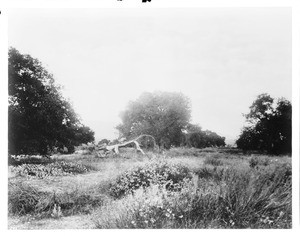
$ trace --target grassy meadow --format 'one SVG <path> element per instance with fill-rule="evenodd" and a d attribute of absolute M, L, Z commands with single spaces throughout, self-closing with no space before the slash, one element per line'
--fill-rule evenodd
<path fill-rule="evenodd" d="M 160 228 L 291 228 L 292 216 L 292 204 L 291 157 L 285 156 L 271 156 L 255 154 L 245 155 L 234 149 L 212 149 L 175 148 L 159 153 L 150 151 L 142 155 L 129 148 L 124 148 L 119 155 L 111 155 L 101 159 L 93 151 L 68 155 L 54 155 L 49 158 L 23 156 L 9 159 L 8 196 L 8 229 L 77 229 Z"/>

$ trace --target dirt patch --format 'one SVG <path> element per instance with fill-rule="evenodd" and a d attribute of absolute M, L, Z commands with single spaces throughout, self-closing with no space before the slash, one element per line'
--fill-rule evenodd
<path fill-rule="evenodd" d="M 64 217 L 57 219 L 42 219 L 38 220 L 34 218 L 24 217 L 17 217 L 9 218 L 8 221 L 8 229 L 11 230 L 22 230 L 55 229 L 92 229 L 96 227 L 91 219 L 90 215 L 77 215 L 75 216 Z"/>

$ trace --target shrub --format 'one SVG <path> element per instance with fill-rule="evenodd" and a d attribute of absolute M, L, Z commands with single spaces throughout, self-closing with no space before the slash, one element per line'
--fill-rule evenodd
<path fill-rule="evenodd" d="M 132 170 L 126 172 L 121 175 L 110 185 L 110 189 L 109 191 L 110 195 L 116 198 L 119 198 L 129 193 L 131 193 L 135 190 L 141 187 L 147 188 L 151 183 L 153 184 L 165 184 L 167 188 L 175 190 L 180 187 L 180 183 L 186 178 L 191 178 L 191 172 L 188 167 L 181 164 L 170 164 L 165 161 L 155 161 L 157 162 L 152 162 L 143 167 L 138 167 Z"/>

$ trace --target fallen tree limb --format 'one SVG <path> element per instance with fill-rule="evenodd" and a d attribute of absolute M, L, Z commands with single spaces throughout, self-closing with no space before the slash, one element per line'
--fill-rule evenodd
<path fill-rule="evenodd" d="M 140 145 L 137 140 L 138 140 L 143 137 L 149 137 L 153 140 L 154 144 L 154 147 L 156 147 L 156 144 L 155 139 L 153 136 L 146 134 L 142 134 L 136 138 L 119 144 L 110 145 L 106 145 L 106 144 L 98 148 L 99 151 L 104 151 L 104 155 L 98 154 L 102 157 L 106 156 L 109 153 L 113 152 L 117 154 L 119 154 L 119 148 L 124 147 L 130 144 L 135 144 L 135 146 L 136 150 L 141 152 L 144 156 L 145 155 L 144 151 L 141 149 Z"/>

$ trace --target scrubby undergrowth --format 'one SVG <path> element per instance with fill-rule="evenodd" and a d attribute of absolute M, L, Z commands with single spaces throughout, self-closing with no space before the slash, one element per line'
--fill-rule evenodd
<path fill-rule="evenodd" d="M 158 161 L 151 162 L 143 166 L 137 167 L 125 172 L 118 177 L 114 182 L 110 184 L 109 190 L 109 194 L 115 198 L 119 198 L 127 194 L 131 193 L 135 190 L 141 187 L 145 188 L 150 186 L 150 184 L 154 184 L 165 185 L 168 190 L 176 190 L 180 189 L 182 185 L 182 181 L 185 179 L 189 179 L 192 177 L 192 173 L 189 168 L 181 164 L 177 163 L 169 163 L 166 161 L 156 160 Z"/>
<path fill-rule="evenodd" d="M 9 207 L 9 214 L 17 216 L 30 216 L 58 218 L 65 216 L 80 214 L 92 214 L 93 221 L 97 228 L 291 228 L 291 192 L 292 187 L 291 180 L 292 172 L 288 159 L 281 159 L 264 156 L 259 160 L 259 156 L 241 156 L 225 153 L 215 153 L 207 152 L 191 157 L 190 155 L 193 150 L 186 156 L 179 158 L 172 150 L 163 154 L 153 154 L 147 158 L 135 155 L 133 159 L 123 157 L 110 159 L 88 158 L 90 159 L 76 157 L 73 162 L 69 159 L 56 160 L 45 164 L 23 164 L 12 167 L 21 175 L 13 181 L 9 181 L 9 191 L 8 195 Z M 46 192 L 37 189 L 37 185 L 31 185 L 31 176 L 28 171 L 34 172 L 35 181 L 45 181 L 51 183 L 52 178 L 77 178 L 73 174 L 81 174 L 93 169 L 96 176 L 112 167 L 116 168 L 118 175 L 112 171 L 104 173 L 109 174 L 104 182 L 101 178 L 92 185 L 77 189 Z M 26 182 L 21 182 L 24 177 L 28 178 Z M 187 152 L 179 149 L 175 152 Z M 199 157 L 199 165 L 197 161 Z"/>
<path fill-rule="evenodd" d="M 119 200 L 107 203 L 94 217 L 96 224 L 98 228 L 291 228 L 291 171 L 290 166 L 278 167 L 265 170 L 249 170 L 247 172 L 230 168 L 204 168 L 193 174 L 193 178 L 182 178 L 180 191 L 170 191 L 164 182 L 151 184 L 148 188 L 139 188 L 132 193 Z"/>

